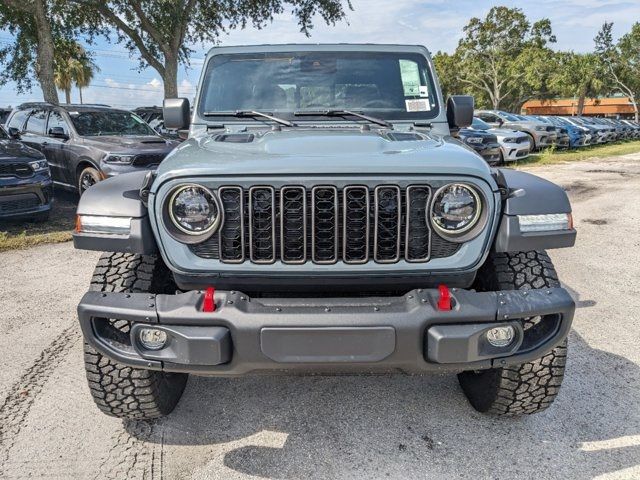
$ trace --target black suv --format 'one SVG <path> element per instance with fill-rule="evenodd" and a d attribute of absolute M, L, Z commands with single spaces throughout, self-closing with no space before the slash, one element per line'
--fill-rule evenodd
<path fill-rule="evenodd" d="M 11 139 L 0 126 L 0 220 L 22 217 L 29 217 L 37 221 L 43 221 L 48 218 L 50 209 L 53 190 L 49 168 L 46 160 L 40 152 L 28 147 L 21 142 Z"/>
<path fill-rule="evenodd" d="M 11 136 L 44 153 L 49 163 L 55 184 L 76 189 L 82 194 L 87 188 L 105 178 L 131 171 L 155 168 L 178 143 L 160 137 L 143 119 L 128 111 L 116 109 L 102 105 L 66 105 L 56 106 L 45 103 L 28 103 L 19 106 L 11 114 L 7 122 L 7 129 Z"/>

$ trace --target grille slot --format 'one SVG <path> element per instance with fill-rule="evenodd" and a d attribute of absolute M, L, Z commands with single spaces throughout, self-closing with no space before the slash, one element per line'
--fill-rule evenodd
<path fill-rule="evenodd" d="M 274 263 L 276 254 L 275 233 L 275 191 L 273 187 L 265 186 L 253 187 L 249 189 L 249 236 L 250 258 L 253 263 Z"/>
<path fill-rule="evenodd" d="M 432 197 L 431 185 L 419 184 L 401 188 L 395 185 L 347 185 L 340 189 L 330 185 L 308 187 L 292 185 L 275 188 L 271 186 L 255 186 L 248 188 L 237 186 L 222 186 L 218 190 L 224 212 L 225 220 L 218 234 L 199 244 L 188 246 L 193 253 L 202 258 L 219 260 L 224 263 L 240 264 L 246 261 L 259 264 L 270 264 L 279 261 L 286 264 L 332 264 L 339 261 L 353 265 L 371 262 L 390 264 L 402 260 L 414 263 L 425 263 L 432 259 L 453 256 L 462 246 L 442 238 L 432 231 L 428 220 L 427 209 Z"/>
<path fill-rule="evenodd" d="M 322 264 L 328 264 L 335 263 L 338 258 L 338 195 L 337 188 L 332 186 L 317 186 L 312 189 L 311 197 L 312 209 L 311 215 L 312 231 L 312 258 L 315 263 Z"/>
<path fill-rule="evenodd" d="M 280 192 L 280 239 L 281 251 L 280 258 L 285 263 L 304 263 L 307 258 L 306 252 L 307 246 L 306 192 L 305 187 L 293 186 L 291 187 L 283 187 Z"/>
<path fill-rule="evenodd" d="M 219 243 L 220 251 L 219 258 L 223 261 L 229 263 L 239 263 L 243 262 L 245 258 L 244 221 L 244 196 L 242 188 L 238 187 L 223 187 L 219 189 L 219 195 L 223 206 L 224 214 L 224 222 L 219 233 Z"/>
<path fill-rule="evenodd" d="M 370 216 L 369 217 L 370 208 L 369 189 L 364 186 L 348 186 L 343 191 L 343 259 L 345 263 L 355 264 L 366 263 L 369 258 Z"/>
<path fill-rule="evenodd" d="M 381 263 L 392 263 L 398 261 L 400 256 L 401 237 L 401 195 L 400 188 L 396 186 L 379 186 L 375 188 L 374 198 L 374 261 Z"/>
<path fill-rule="evenodd" d="M 431 232 L 430 226 L 427 220 L 427 209 L 430 202 L 431 194 L 430 186 L 418 185 L 408 187 L 406 193 L 406 203 L 407 207 L 406 222 L 405 249 L 405 259 L 409 262 L 423 262 L 428 260 L 430 256 Z"/>

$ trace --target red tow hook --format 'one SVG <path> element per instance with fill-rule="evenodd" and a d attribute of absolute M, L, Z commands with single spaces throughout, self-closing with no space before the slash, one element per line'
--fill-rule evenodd
<path fill-rule="evenodd" d="M 209 287 L 205 290 L 202 309 L 203 312 L 215 312 L 216 310 L 215 299 L 214 301 L 215 287 Z"/>
<path fill-rule="evenodd" d="M 439 285 L 438 289 L 439 291 L 439 297 L 437 306 L 439 310 L 445 311 L 449 311 L 452 307 L 451 302 L 451 295 L 449 289 L 446 285 Z"/>

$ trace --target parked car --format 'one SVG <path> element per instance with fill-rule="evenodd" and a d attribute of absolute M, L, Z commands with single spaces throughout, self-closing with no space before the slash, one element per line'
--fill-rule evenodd
<path fill-rule="evenodd" d="M 590 145 L 592 135 L 590 130 L 585 127 L 575 125 L 558 116 L 538 116 L 539 119 L 546 121 L 566 131 L 569 139 L 569 148 L 577 148 Z"/>
<path fill-rule="evenodd" d="M 501 151 L 496 134 L 483 130 L 478 130 L 471 128 L 463 128 L 458 131 L 457 135 L 459 139 L 477 153 L 490 165 L 498 165 L 501 160 Z"/>
<path fill-rule="evenodd" d="M 542 123 L 542 122 L 519 118 L 516 115 L 501 111 L 487 110 L 479 110 L 474 114 L 479 118 L 495 128 L 505 128 L 520 131 L 529 135 L 531 141 L 532 149 L 536 150 L 553 146 L 557 137 L 554 127 Z"/>
<path fill-rule="evenodd" d="M 567 128 L 557 125 L 549 120 L 542 116 L 534 115 L 528 115 L 524 116 L 520 116 L 529 119 L 530 119 L 544 123 L 544 124 L 553 126 L 555 130 L 557 136 L 555 144 L 556 147 L 561 149 L 564 148 L 570 148 L 571 144 L 570 136 L 568 132 Z"/>
<path fill-rule="evenodd" d="M 47 158 L 55 184 L 77 190 L 81 194 L 89 187 L 105 178 L 132 171 L 155 169 L 165 157 L 178 143 L 163 138 L 138 116 L 130 112 L 99 105 L 64 105 L 56 106 L 45 103 L 28 103 L 20 106 L 13 111 L 7 122 L 9 134 L 43 153 Z"/>
<path fill-rule="evenodd" d="M 560 117 L 566 121 L 573 125 L 586 128 L 591 132 L 591 145 L 607 143 L 608 134 L 607 130 L 601 127 L 596 126 L 584 121 L 583 122 L 583 117 L 571 116 Z"/>
<path fill-rule="evenodd" d="M 183 394 L 188 374 L 230 377 L 254 373 L 457 372 L 464 393 L 478 411 L 509 415 L 531 414 L 546 409 L 558 394 L 563 375 L 575 302 L 560 283 L 545 249 L 573 246 L 575 237 L 569 200 L 563 188 L 526 172 L 491 167 L 450 135 L 472 125 L 473 98 L 453 95 L 445 104 L 426 47 L 394 45 L 286 45 L 216 47 L 207 54 L 192 116 L 188 99 L 165 99 L 164 116 L 167 127 L 189 131 L 189 138 L 152 173 L 127 173 L 95 185 L 80 198 L 74 243 L 77 248 L 104 251 L 92 279 L 93 288 L 83 296 L 78 308 L 89 388 L 99 409 L 112 416 L 140 420 L 170 414 Z"/>
<path fill-rule="evenodd" d="M 134 113 L 144 120 L 158 133 L 165 138 L 166 138 L 178 141 L 182 141 L 179 136 L 177 131 L 165 128 L 164 123 L 162 108 L 157 106 L 153 106 L 149 107 L 139 107 L 133 110 Z"/>
<path fill-rule="evenodd" d="M 492 128 L 487 123 L 476 117 L 474 117 L 471 128 L 475 131 L 487 132 L 496 136 L 500 149 L 500 154 L 499 163 L 509 162 L 523 159 L 529 156 L 531 148 L 530 136 L 525 133 L 516 130 Z"/>
<path fill-rule="evenodd" d="M 636 139 L 640 138 L 640 124 L 637 123 L 631 120 L 619 120 L 630 127 L 632 131 L 632 139 Z"/>
<path fill-rule="evenodd" d="M 27 146 L 21 142 L 10 138 L 4 129 L 0 126 L 0 220 L 19 218 L 27 218 L 37 221 L 44 221 L 48 219 L 53 197 L 53 188 L 49 168 L 45 157 L 38 151 Z"/>

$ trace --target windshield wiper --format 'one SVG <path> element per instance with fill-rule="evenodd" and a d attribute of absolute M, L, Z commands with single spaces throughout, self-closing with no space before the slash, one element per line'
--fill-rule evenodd
<path fill-rule="evenodd" d="M 263 112 L 252 110 L 237 110 L 235 111 L 220 111 L 204 112 L 203 116 L 209 116 L 213 117 L 218 116 L 232 116 L 241 118 L 242 117 L 258 117 L 265 118 L 286 126 L 291 127 L 296 127 L 298 126 L 294 123 L 285 119 L 279 118 Z"/>
<path fill-rule="evenodd" d="M 351 116 L 359 118 L 378 125 L 393 129 L 393 125 L 385 120 L 349 110 L 329 109 L 328 110 L 312 111 L 306 111 L 308 110 L 294 112 L 294 116 L 321 116 L 334 117 L 338 116 L 342 117 L 347 116 Z"/>

